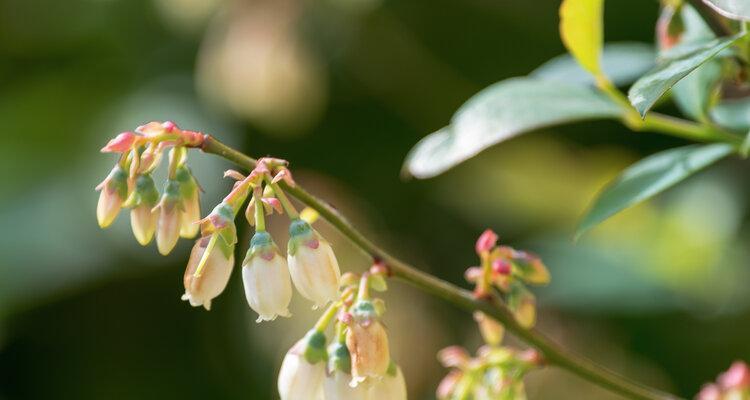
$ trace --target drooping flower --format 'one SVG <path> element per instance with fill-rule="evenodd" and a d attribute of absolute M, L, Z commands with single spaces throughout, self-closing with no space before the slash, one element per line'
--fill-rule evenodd
<path fill-rule="evenodd" d="M 300 219 L 296 219 L 291 222 L 289 230 L 290 234 L 288 245 L 288 262 L 292 280 L 298 291 L 306 298 L 314 302 L 316 306 L 322 306 L 339 298 L 339 290 L 340 270 L 337 260 L 330 244 L 324 239 L 306 222 Z"/>
<path fill-rule="evenodd" d="M 370 400 L 370 387 L 366 385 L 359 385 L 355 387 L 350 386 L 351 378 L 351 360 L 349 352 L 345 344 L 337 342 L 330 345 L 328 351 L 328 373 L 323 384 L 324 400 Z"/>
<path fill-rule="evenodd" d="M 347 330 L 346 341 L 347 347 L 351 356 L 351 365 L 352 385 L 355 386 L 369 378 L 380 380 L 387 372 L 391 361 L 387 331 L 379 320 L 373 301 L 359 299 L 352 308 L 352 322 Z"/>
<path fill-rule="evenodd" d="M 301 340 L 294 345 L 285 356 L 279 373 L 277 386 L 281 400 L 323 400 L 323 382 L 326 374 L 324 361 L 326 356 L 325 343 L 325 336 L 320 332 L 312 330 Z"/>
<path fill-rule="evenodd" d="M 197 240 L 191 252 L 190 258 L 184 276 L 185 293 L 181 298 L 194 307 L 203 306 L 206 310 L 210 310 L 212 301 L 223 292 L 230 278 L 234 263 L 233 246 L 227 246 L 217 233 L 210 236 L 206 236 Z"/>
<path fill-rule="evenodd" d="M 192 238 L 196 236 L 199 230 L 199 226 L 198 222 L 201 218 L 199 188 L 198 184 L 187 166 L 183 165 L 177 169 L 175 176 L 180 185 L 180 193 L 183 209 L 183 215 L 181 221 L 180 232 L 180 236 L 184 238 Z"/>
<path fill-rule="evenodd" d="M 179 239 L 183 213 L 182 206 L 180 199 L 180 185 L 178 181 L 173 179 L 169 179 L 166 184 L 164 192 L 160 201 L 157 206 L 158 216 L 159 214 L 156 235 L 156 239 L 158 250 L 162 255 L 168 255 L 177 243 Z"/>
<path fill-rule="evenodd" d="M 281 255 L 270 234 L 264 231 L 257 231 L 251 240 L 250 246 L 243 264 L 242 273 L 245 292 L 247 301 L 250 307 L 259 314 L 257 322 L 273 320 L 278 316 L 290 317 L 288 309 L 292 296 L 291 282 L 286 260 Z"/>
<path fill-rule="evenodd" d="M 100 195 L 97 206 L 97 216 L 98 224 L 103 228 L 110 226 L 117 216 L 123 204 L 128 196 L 128 173 L 118 164 L 112 170 L 108 176 L 96 188 L 100 191 Z"/>
<path fill-rule="evenodd" d="M 134 190 L 127 202 L 132 207 L 130 215 L 131 221 L 131 226 L 134 236 L 141 245 L 147 245 L 152 239 L 155 233 L 158 216 L 158 210 L 153 210 L 159 199 L 159 194 L 152 178 L 149 174 L 144 174 L 137 177 Z"/>
<path fill-rule="evenodd" d="M 402 372 L 400 368 L 391 362 L 388 370 L 385 376 L 379 381 L 373 383 L 369 391 L 370 399 L 374 400 L 378 399 L 401 400 L 407 400 L 407 390 L 405 380 Z"/>

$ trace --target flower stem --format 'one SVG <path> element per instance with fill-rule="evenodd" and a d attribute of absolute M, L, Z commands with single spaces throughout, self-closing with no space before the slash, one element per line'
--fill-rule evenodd
<path fill-rule="evenodd" d="M 319 319 L 316 323 L 314 329 L 320 332 L 324 332 L 329 325 L 331 321 L 335 316 L 338 311 L 339 307 L 341 306 L 341 302 L 338 301 L 331 304 L 325 312 Z"/>
<path fill-rule="evenodd" d="M 547 362 L 564 369 L 592 383 L 628 398 L 642 400 L 676 400 L 678 397 L 639 384 L 612 372 L 583 357 L 571 353 L 546 337 L 535 329 L 525 329 L 519 325 L 507 307 L 496 301 L 488 301 L 475 298 L 471 292 L 426 273 L 392 256 L 371 242 L 350 223 L 333 207 L 309 193 L 297 184 L 293 187 L 282 181 L 278 184 L 290 194 L 306 205 L 314 209 L 344 236 L 371 257 L 381 261 L 390 268 L 392 275 L 423 291 L 469 311 L 481 311 L 502 323 L 519 338 L 542 353 Z M 255 167 L 256 160 L 207 135 L 201 147 L 204 152 L 218 155 L 250 171 Z"/>
<path fill-rule="evenodd" d="M 296 209 L 288 198 L 284 192 L 277 183 L 273 183 L 270 179 L 266 178 L 267 182 L 271 187 L 273 189 L 274 193 L 279 200 L 284 210 L 287 214 L 289 218 L 293 220 L 299 218 L 299 214 Z"/>
<path fill-rule="evenodd" d="M 254 200 L 255 224 L 256 232 L 262 232 L 266 230 L 265 225 L 265 216 L 262 201 L 262 188 L 260 184 L 254 188 L 253 192 L 253 196 Z"/>

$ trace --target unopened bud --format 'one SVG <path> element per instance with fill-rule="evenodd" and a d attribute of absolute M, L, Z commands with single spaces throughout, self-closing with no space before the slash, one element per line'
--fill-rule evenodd
<path fill-rule="evenodd" d="M 180 199 L 180 186 L 178 181 L 169 179 L 167 182 L 161 201 L 157 207 L 159 214 L 156 235 L 157 246 L 159 251 L 162 255 L 168 255 L 177 243 L 179 239 L 182 220 L 182 205 Z"/>
<path fill-rule="evenodd" d="M 478 239 L 476 243 L 475 249 L 478 255 L 485 254 L 492 250 L 492 248 L 496 246 L 498 239 L 498 237 L 496 233 L 490 229 L 486 229 Z"/>
<path fill-rule="evenodd" d="M 198 222 L 201 218 L 199 188 L 197 182 L 187 167 L 183 165 L 177 169 L 175 177 L 180 185 L 180 193 L 183 209 L 183 215 L 181 221 L 180 236 L 184 238 L 192 238 L 197 235 L 200 227 Z"/>
<path fill-rule="evenodd" d="M 139 243 L 145 246 L 151 241 L 155 233 L 158 216 L 158 209 L 154 210 L 159 198 L 159 194 L 151 176 L 146 174 L 137 176 L 134 192 L 132 193 L 131 226 L 134 235 Z M 131 199 L 127 200 L 130 204 Z"/>
<path fill-rule="evenodd" d="M 123 203 L 128 198 L 128 173 L 117 164 L 105 179 L 96 189 L 101 191 L 97 207 L 97 219 L 100 227 L 105 228 L 111 225 L 117 216 L 121 208 Z"/>

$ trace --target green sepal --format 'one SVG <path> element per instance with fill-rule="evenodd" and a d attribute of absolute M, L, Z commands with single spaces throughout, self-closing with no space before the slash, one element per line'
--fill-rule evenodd
<path fill-rule="evenodd" d="M 386 280 L 384 276 L 380 274 L 370 275 L 369 280 L 369 286 L 374 290 L 381 292 L 387 291 L 388 288 Z"/>
<path fill-rule="evenodd" d="M 243 264 L 246 264 L 250 259 L 256 255 L 260 255 L 264 252 L 271 251 L 277 251 L 277 247 L 271 236 L 268 232 L 264 231 L 256 231 L 256 232 L 251 239 L 249 248 L 246 254 Z"/>
<path fill-rule="evenodd" d="M 289 233 L 290 237 L 288 243 L 288 255 L 295 255 L 300 246 L 306 241 L 314 238 L 315 232 L 309 223 L 298 218 L 291 221 L 289 228 Z"/>
<path fill-rule="evenodd" d="M 340 371 L 350 375 L 351 371 L 351 357 L 348 348 L 344 343 L 334 342 L 328 348 L 328 370 L 330 374 L 336 371 Z"/>
<path fill-rule="evenodd" d="M 392 360 L 390 360 L 388 367 L 387 371 L 386 369 L 386 374 L 391 377 L 395 377 L 397 375 L 398 371 L 398 367 L 396 363 Z"/>
<path fill-rule="evenodd" d="M 315 364 L 319 362 L 325 362 L 327 359 L 326 343 L 327 339 L 324 333 L 315 329 L 312 329 L 305 335 L 304 340 L 305 345 L 302 354 L 306 361 L 311 364 Z"/>
<path fill-rule="evenodd" d="M 196 195 L 198 188 L 197 181 L 196 181 L 188 167 L 182 164 L 176 171 L 175 178 L 180 184 L 180 194 L 183 199 L 192 199 L 194 195 Z"/>
<path fill-rule="evenodd" d="M 381 318 L 383 316 L 386 310 L 386 308 L 385 301 L 379 298 L 377 298 L 373 300 L 373 304 L 377 315 Z"/>
<path fill-rule="evenodd" d="M 123 168 L 118 165 L 116 165 L 111 172 L 109 182 L 107 183 L 108 189 L 114 189 L 118 196 L 124 201 L 128 196 L 128 179 L 129 175 Z"/>
<path fill-rule="evenodd" d="M 237 238 L 236 227 L 232 220 L 228 225 L 220 229 L 216 232 L 221 240 L 228 245 L 234 246 L 237 242 Z"/>
<path fill-rule="evenodd" d="M 231 244 L 226 242 L 227 241 L 221 240 L 217 240 L 215 246 L 217 248 L 221 251 L 224 257 L 228 260 L 233 255 L 235 247 L 234 243 Z M 221 239 L 221 235 L 220 238 Z"/>
<path fill-rule="evenodd" d="M 138 195 L 138 203 L 135 205 L 144 204 L 151 207 L 156 205 L 159 199 L 159 193 L 153 179 L 150 174 L 145 174 L 137 176 L 134 192 Z"/>
<path fill-rule="evenodd" d="M 378 315 L 375 305 L 372 300 L 358 300 L 354 305 L 351 310 L 352 315 L 356 321 L 371 320 L 376 319 Z"/>

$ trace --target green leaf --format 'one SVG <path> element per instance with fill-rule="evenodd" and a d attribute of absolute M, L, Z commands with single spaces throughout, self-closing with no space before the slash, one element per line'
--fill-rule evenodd
<path fill-rule="evenodd" d="M 655 64 L 656 52 L 653 46 L 649 44 L 632 42 L 605 44 L 601 58 L 601 66 L 605 75 L 617 86 L 624 86 L 628 85 L 653 68 Z M 595 85 L 595 79 L 579 65 L 573 57 L 568 54 L 564 54 L 551 59 L 532 72 L 529 76 L 547 80 L 559 81 L 574 84 Z"/>
<path fill-rule="evenodd" d="M 712 120 L 721 126 L 734 130 L 747 132 L 750 128 L 750 98 L 745 98 L 743 99 L 723 102 L 718 104 L 711 109 L 710 113 Z"/>
<path fill-rule="evenodd" d="M 739 34 L 726 38 L 712 40 L 698 47 L 695 51 L 677 58 L 664 60 L 654 69 L 638 80 L 630 89 L 628 95 L 630 102 L 643 117 L 661 96 L 674 85 L 707 61 L 711 59 L 745 34 Z"/>
<path fill-rule="evenodd" d="M 583 68 L 595 76 L 602 75 L 600 59 L 603 43 L 603 0 L 564 0 L 560 7 L 560 32 L 563 42 L 568 50 Z"/>
<path fill-rule="evenodd" d="M 452 118 L 451 125 L 425 137 L 410 151 L 405 163 L 405 170 L 416 178 L 427 178 L 435 176 L 472 157 L 486 148 L 522 133 L 551 125 L 581 120 L 601 118 L 617 118 L 623 114 L 623 110 L 603 95 L 591 88 L 584 86 L 526 78 L 513 78 L 495 84 L 483 90 L 474 96 L 461 107 Z"/>
<path fill-rule="evenodd" d="M 698 68 L 674 86 L 672 90 L 674 100 L 679 109 L 686 115 L 698 121 L 708 121 L 708 110 L 722 76 L 722 64 L 714 58 Z"/>
<path fill-rule="evenodd" d="M 706 4 L 710 5 L 713 8 L 719 13 L 731 19 L 739 20 L 750 21 L 750 3 L 746 0 L 704 0 Z"/>
<path fill-rule="evenodd" d="M 678 183 L 694 173 L 725 157 L 733 152 L 733 146 L 725 144 L 710 144 L 708 145 L 693 145 L 667 150 L 653 155 L 641 160 L 629 167 L 624 171 L 600 193 L 578 227 L 576 233 L 576 238 L 580 237 L 583 233 L 619 212 L 646 200 Z"/>

